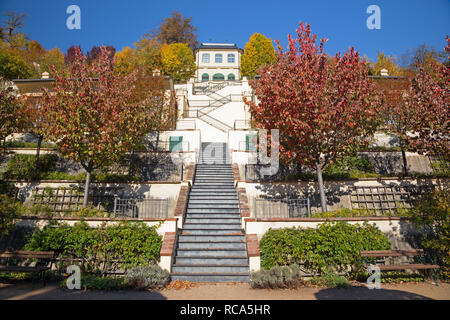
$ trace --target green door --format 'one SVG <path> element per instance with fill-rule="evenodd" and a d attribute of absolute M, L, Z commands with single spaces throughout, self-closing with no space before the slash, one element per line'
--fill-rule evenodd
<path fill-rule="evenodd" d="M 247 136 L 246 134 L 246 150 L 249 151 L 256 151 L 256 135 L 252 134 L 248 134 Z"/>
<path fill-rule="evenodd" d="M 169 150 L 170 152 L 175 151 L 182 151 L 182 143 L 183 137 L 181 136 L 173 136 L 169 138 Z"/>

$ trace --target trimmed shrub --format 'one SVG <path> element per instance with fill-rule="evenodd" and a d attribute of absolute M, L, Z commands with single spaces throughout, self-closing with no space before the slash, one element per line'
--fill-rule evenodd
<path fill-rule="evenodd" d="M 169 272 L 161 268 L 155 264 L 151 264 L 147 266 L 139 266 L 135 268 L 128 270 L 125 274 L 125 279 L 128 285 L 136 289 L 142 290 L 145 289 L 157 289 L 162 288 L 168 284 L 169 280 Z"/>
<path fill-rule="evenodd" d="M 391 246 L 387 238 L 376 226 L 365 223 L 363 225 L 355 224 L 349 224 L 345 222 L 337 222 L 335 223 L 327 222 L 322 224 L 316 229 L 309 228 L 305 229 L 299 228 L 286 228 L 275 230 L 269 229 L 260 241 L 261 257 L 261 266 L 267 270 L 276 266 L 283 266 L 295 264 L 303 265 L 305 269 L 313 273 L 323 273 L 331 270 L 340 272 L 357 271 L 362 268 L 363 262 L 360 257 L 360 251 L 365 250 L 389 250 Z"/>
<path fill-rule="evenodd" d="M 115 276 L 101 276 L 89 274 L 81 275 L 81 289 L 86 290 L 111 290 L 126 289 L 127 287 L 126 281 L 123 277 Z M 67 288 L 67 278 L 60 283 L 60 288 Z"/>
<path fill-rule="evenodd" d="M 59 157 L 55 154 L 46 154 L 40 155 L 39 160 L 39 171 L 35 171 L 35 155 L 15 154 L 9 159 L 6 170 L 4 174 L 5 178 L 9 179 L 28 180 L 26 181 L 34 180 L 38 180 L 41 178 L 41 174 L 47 172 L 54 170 Z"/>
<path fill-rule="evenodd" d="M 156 232 L 157 226 L 150 227 L 141 222 L 133 222 L 125 221 L 118 224 L 95 228 L 89 227 L 87 223 L 82 221 L 72 227 L 66 224 L 56 224 L 48 225 L 41 230 L 35 232 L 25 247 L 26 250 L 43 251 L 55 251 L 57 257 L 61 259 L 58 263 L 58 269 L 65 269 L 66 265 L 74 264 L 80 265 L 81 271 L 102 274 L 114 272 L 158 261 L 163 238 Z"/>
<path fill-rule="evenodd" d="M 317 277 L 312 277 L 310 281 L 309 282 L 314 285 L 323 286 L 325 286 L 329 288 L 346 288 L 351 286 L 350 284 L 345 277 L 336 274 L 331 272 L 326 272 L 322 275 Z"/>
<path fill-rule="evenodd" d="M 250 284 L 252 288 L 269 288 L 273 289 L 278 288 L 296 288 L 304 283 L 301 279 L 301 270 L 299 266 L 294 264 L 289 266 L 276 266 L 268 270 L 262 269 L 256 272 L 251 272 L 250 275 L 251 280 Z"/>
<path fill-rule="evenodd" d="M 446 279 L 450 279 L 450 190 L 444 189 L 442 190 L 435 190 L 434 192 L 425 194 L 419 199 L 416 205 L 410 212 L 410 219 L 421 233 L 423 235 L 420 240 L 420 244 L 427 254 L 428 258 L 432 258 L 434 263 L 440 264 L 441 268 L 439 269 L 440 277 Z"/>
<path fill-rule="evenodd" d="M 14 227 L 14 220 L 20 216 L 22 212 L 22 205 L 18 202 L 17 202 L 12 198 L 4 194 L 0 194 L 0 236 L 8 234 L 10 230 Z"/>

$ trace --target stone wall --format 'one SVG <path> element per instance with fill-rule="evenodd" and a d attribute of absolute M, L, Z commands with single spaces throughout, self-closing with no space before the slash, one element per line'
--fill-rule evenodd
<path fill-rule="evenodd" d="M 445 178 L 439 179 L 386 179 L 364 179 L 344 181 L 324 181 L 328 210 L 331 211 L 343 208 L 352 208 L 352 194 L 356 187 L 383 187 L 392 187 L 407 190 L 413 195 L 435 188 L 443 189 L 449 187 L 450 180 Z M 314 181 L 299 181 L 297 182 L 239 182 L 238 187 L 245 188 L 248 199 L 249 208 L 251 217 L 254 217 L 255 212 L 254 203 L 255 198 L 260 198 L 269 200 L 274 199 L 282 199 L 289 198 L 293 199 L 310 198 L 311 212 L 313 213 L 321 211 L 318 184 Z"/>

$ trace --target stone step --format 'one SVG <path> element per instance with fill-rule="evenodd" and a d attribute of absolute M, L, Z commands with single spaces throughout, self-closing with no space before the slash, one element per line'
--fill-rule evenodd
<path fill-rule="evenodd" d="M 245 250 L 246 248 L 246 243 L 240 242 L 179 242 L 178 245 L 178 249 L 195 249 L 199 250 L 208 249 L 214 249 L 218 250 L 223 249 L 238 249 Z"/>
<path fill-rule="evenodd" d="M 234 183 L 234 181 L 232 177 L 226 178 L 218 178 L 213 176 L 210 178 L 201 178 L 195 177 L 194 182 L 194 184 L 201 183 L 213 183 L 217 184 L 230 183 Z"/>
<path fill-rule="evenodd" d="M 214 181 L 210 181 L 208 182 L 194 182 L 194 186 L 193 187 L 197 188 L 201 187 L 214 188 L 222 188 L 226 187 L 227 188 L 234 189 L 234 181 L 224 182 L 222 183 Z"/>
<path fill-rule="evenodd" d="M 210 257 L 206 256 L 190 257 L 185 257 L 187 256 L 182 257 L 176 256 L 175 259 L 175 264 L 197 264 L 195 265 L 202 264 L 208 265 L 211 264 L 229 265 L 244 264 L 248 264 L 248 259 L 246 256 L 245 258 L 239 257 Z"/>
<path fill-rule="evenodd" d="M 190 209 L 195 209 L 197 208 L 202 209 L 206 209 L 210 208 L 215 209 L 238 209 L 239 207 L 237 201 L 233 203 L 220 203 L 217 201 L 213 201 L 207 202 L 209 201 L 203 201 L 203 203 L 191 203 L 191 201 L 189 201 L 187 208 Z"/>
<path fill-rule="evenodd" d="M 170 274 L 172 281 L 177 280 L 181 281 L 200 282 L 249 282 L 250 280 L 248 273 L 226 273 L 216 274 L 194 273 L 172 273 Z"/>
<path fill-rule="evenodd" d="M 241 230 L 233 229 L 184 229 L 183 227 L 182 235 L 190 235 L 207 236 L 212 235 L 210 236 L 231 235 L 244 235 L 243 231 L 240 229 Z"/>
<path fill-rule="evenodd" d="M 245 244 L 245 236 L 243 235 L 184 235 L 182 234 L 178 236 L 178 241 L 179 243 L 184 242 L 199 242 L 203 243 L 210 242 L 214 243 L 215 242 L 222 242 L 220 243 L 231 242 L 235 243 L 238 242 L 244 242 Z"/>
<path fill-rule="evenodd" d="M 236 224 L 240 224 L 240 218 L 237 214 L 236 218 L 196 218 L 186 217 L 185 221 L 185 225 L 188 224 L 223 224 L 229 224 L 231 223 Z"/>
<path fill-rule="evenodd" d="M 175 257 L 194 257 L 198 256 L 207 257 L 228 257 L 247 258 L 246 250 L 240 249 L 223 249 L 219 250 L 215 249 L 178 249 Z"/>
<path fill-rule="evenodd" d="M 177 273 L 207 273 L 248 273 L 249 269 L 248 265 L 208 265 L 204 265 L 182 264 L 183 265 L 174 264 L 172 268 L 172 272 Z"/>
<path fill-rule="evenodd" d="M 189 205 L 200 204 L 211 204 L 226 205 L 224 204 L 238 205 L 239 202 L 238 201 L 237 196 L 236 199 L 228 199 L 212 198 L 208 199 L 202 198 L 199 199 L 195 198 L 190 198 L 189 201 Z"/>
<path fill-rule="evenodd" d="M 190 193 L 190 199 L 234 199 L 232 198 L 237 199 L 237 194 L 236 190 L 226 191 L 225 191 L 218 193 L 214 193 L 208 192 L 208 190 L 203 189 L 199 189 L 197 190 L 192 190 Z M 206 198 L 201 198 L 204 197 Z"/>
<path fill-rule="evenodd" d="M 208 190 L 212 193 L 217 192 L 227 191 L 229 192 L 236 191 L 233 185 L 228 186 L 218 185 L 193 185 L 192 189 L 191 190 L 195 191 L 199 190 L 200 191 L 204 190 Z"/>
<path fill-rule="evenodd" d="M 185 223 L 183 227 L 183 232 L 188 232 L 188 230 L 236 230 L 241 231 L 241 224 L 239 223 L 222 223 L 218 224 L 206 223 Z"/>
<path fill-rule="evenodd" d="M 224 181 L 233 180 L 233 175 L 229 174 L 224 174 L 213 173 L 209 174 L 196 174 L 195 176 L 195 180 L 211 180 Z"/>
<path fill-rule="evenodd" d="M 234 219 L 239 218 L 240 220 L 240 214 L 233 213 L 225 214 L 226 213 L 218 214 L 205 213 L 193 214 L 191 213 L 186 215 L 186 219 L 200 219 L 204 218 L 208 219 L 212 219 L 216 218 L 221 219 L 230 219 L 228 218 Z"/>
<path fill-rule="evenodd" d="M 189 208 L 188 206 L 186 213 L 239 213 L 239 209 L 238 207 L 230 208 Z"/>

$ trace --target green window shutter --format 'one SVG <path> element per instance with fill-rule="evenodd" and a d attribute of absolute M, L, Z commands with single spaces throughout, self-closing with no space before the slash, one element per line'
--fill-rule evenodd
<path fill-rule="evenodd" d="M 182 151 L 182 143 L 183 137 L 181 136 L 173 136 L 169 138 L 169 150 L 170 152 L 175 151 Z"/>
<path fill-rule="evenodd" d="M 246 151 L 256 151 L 256 143 L 255 145 L 256 140 L 256 136 L 252 134 L 248 134 L 247 136 L 246 134 Z"/>

